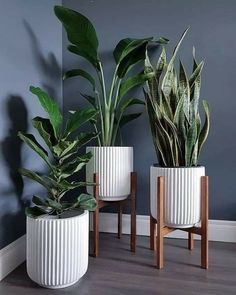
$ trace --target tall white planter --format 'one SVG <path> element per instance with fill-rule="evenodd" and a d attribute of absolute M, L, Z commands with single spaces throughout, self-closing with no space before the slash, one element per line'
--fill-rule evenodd
<path fill-rule="evenodd" d="M 200 221 L 201 186 L 201 176 L 205 175 L 205 167 L 182 167 L 172 168 L 151 166 L 150 171 L 150 181 L 151 215 L 155 218 L 157 218 L 157 176 L 164 176 L 165 191 L 164 202 L 164 211 L 165 225 L 170 227 L 181 228 L 187 228 L 192 226 Z"/>
<path fill-rule="evenodd" d="M 92 158 L 86 166 L 86 181 L 92 182 L 94 173 L 99 173 L 99 183 L 100 199 L 107 201 L 113 201 L 122 200 L 126 198 L 130 193 L 130 174 L 133 170 L 133 147 L 87 147 L 86 152 L 92 152 L 93 156 Z M 91 186 L 87 188 L 88 193 L 93 194 L 93 189 Z"/>
<path fill-rule="evenodd" d="M 88 265 L 88 244 L 89 222 L 89 212 L 85 210 L 83 214 L 68 218 L 56 219 L 48 217 L 35 219 L 27 217 L 27 271 L 30 278 L 35 282 L 44 287 L 53 289 L 66 287 L 74 284 L 86 273 Z"/>

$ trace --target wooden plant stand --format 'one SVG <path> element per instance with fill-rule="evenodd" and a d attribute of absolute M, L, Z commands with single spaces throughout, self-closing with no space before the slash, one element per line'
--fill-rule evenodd
<path fill-rule="evenodd" d="M 201 267 L 204 269 L 208 269 L 208 176 L 202 176 L 201 179 L 201 225 L 198 227 L 194 226 L 190 228 L 182 229 L 184 228 L 171 228 L 164 225 L 164 177 L 157 177 L 157 212 L 158 220 L 154 219 L 150 214 L 150 250 L 156 250 L 156 265 L 158 269 L 162 269 L 164 264 L 163 263 L 163 254 L 164 248 L 163 244 L 165 235 L 177 229 L 182 230 L 188 232 L 188 249 L 191 250 L 194 248 L 194 234 L 201 235 Z"/>
<path fill-rule="evenodd" d="M 118 238 L 120 239 L 122 235 L 122 212 L 125 205 L 130 207 L 131 213 L 131 224 L 130 247 L 130 251 L 135 253 L 136 249 L 136 205 L 137 183 L 137 173 L 132 171 L 130 177 L 131 187 L 131 191 L 129 196 L 125 200 L 117 201 L 104 201 L 100 199 L 99 192 L 99 185 L 94 185 L 94 196 L 96 199 L 98 204 L 97 208 L 93 213 L 93 256 L 98 258 L 99 252 L 99 209 L 112 204 L 117 205 L 118 209 Z M 96 172 L 93 177 L 94 183 L 99 184 L 99 176 Z"/>

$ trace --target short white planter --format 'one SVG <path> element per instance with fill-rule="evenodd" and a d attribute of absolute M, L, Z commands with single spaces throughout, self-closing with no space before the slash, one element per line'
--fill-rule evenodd
<path fill-rule="evenodd" d="M 200 221 L 200 213 L 201 191 L 201 177 L 205 175 L 205 168 L 201 166 L 197 167 L 180 167 L 174 168 L 151 166 L 150 171 L 150 191 L 151 205 L 150 203 L 151 214 L 156 220 L 157 216 L 157 176 L 164 176 L 164 187 L 165 191 L 164 204 L 164 211 L 165 225 L 170 227 L 179 228 L 186 228 L 191 227 Z"/>
<path fill-rule="evenodd" d="M 99 173 L 99 183 L 100 199 L 107 201 L 114 201 L 126 199 L 130 192 L 130 174 L 133 170 L 133 147 L 87 147 L 86 152 L 92 152 L 93 156 L 89 163 L 86 166 L 86 181 L 92 182 L 94 173 Z M 93 189 L 91 186 L 87 188 L 88 193 L 93 194 Z"/>
<path fill-rule="evenodd" d="M 27 217 L 27 271 L 30 278 L 35 282 L 43 287 L 55 289 L 68 287 L 76 283 L 86 273 L 88 266 L 88 246 L 89 224 L 89 215 L 88 211 L 84 211 L 84 213 L 70 217 L 58 219 L 46 217 L 35 219 Z"/>

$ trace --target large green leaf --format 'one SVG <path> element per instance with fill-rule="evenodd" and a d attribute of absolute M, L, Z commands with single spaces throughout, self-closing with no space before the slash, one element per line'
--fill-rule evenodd
<path fill-rule="evenodd" d="M 100 71 L 99 62 L 99 60 L 95 59 L 91 56 L 89 55 L 87 51 L 83 51 L 82 49 L 77 47 L 78 46 L 72 45 L 68 45 L 67 47 L 68 51 L 69 51 L 74 54 L 75 54 L 84 58 L 90 63 L 92 64 L 90 65 L 93 65 L 96 70 Z"/>
<path fill-rule="evenodd" d="M 46 212 L 42 209 L 37 206 L 32 206 L 34 207 L 26 207 L 25 212 L 26 216 L 36 219 L 37 218 L 48 213 L 49 212 Z"/>
<path fill-rule="evenodd" d="M 135 113 L 123 115 L 121 118 L 119 126 L 120 126 L 120 128 L 124 125 L 135 119 L 139 117 L 142 113 L 141 112 L 139 113 Z"/>
<path fill-rule="evenodd" d="M 85 109 L 78 110 L 72 113 L 69 118 L 66 124 L 65 133 L 66 138 L 69 134 L 70 134 L 75 131 L 85 123 L 91 120 L 97 114 L 97 110 L 96 110 L 93 108 L 83 108 Z"/>
<path fill-rule="evenodd" d="M 150 78 L 154 76 L 154 73 L 150 73 L 144 74 L 145 73 L 140 73 L 136 75 L 131 77 L 126 80 L 121 84 L 119 94 L 120 98 L 121 98 L 130 90 L 136 86 L 142 84 Z"/>
<path fill-rule="evenodd" d="M 43 178 L 45 177 L 41 176 L 38 174 L 34 172 L 24 168 L 20 168 L 19 171 L 19 173 L 23 176 L 28 177 L 28 178 L 37 182 L 43 186 L 48 190 L 50 191 L 51 189 L 50 183 L 45 179 Z"/>
<path fill-rule="evenodd" d="M 77 199 L 76 209 L 77 208 L 85 210 L 94 211 L 96 209 L 97 205 L 96 199 L 92 196 L 88 194 L 81 194 Z"/>
<path fill-rule="evenodd" d="M 90 21 L 83 15 L 78 12 L 62 6 L 55 6 L 54 9 L 55 14 L 62 23 L 67 33 L 68 40 L 77 47 L 79 55 L 84 57 L 88 56 L 90 60 L 92 60 L 95 65 L 98 60 L 97 50 L 99 45 L 95 29 Z"/>
<path fill-rule="evenodd" d="M 48 113 L 50 121 L 52 125 L 56 136 L 58 137 L 60 132 L 60 130 L 62 123 L 62 114 L 61 114 L 59 106 L 48 94 L 38 87 L 36 87 L 30 86 L 30 91 L 37 96 L 42 106 L 47 113 Z"/>
<path fill-rule="evenodd" d="M 33 125 L 37 130 L 45 142 L 50 149 L 57 143 L 54 132 L 53 127 L 51 124 L 49 119 L 47 119 L 39 117 L 34 117 L 36 118 L 32 119 L 32 123 Z"/>
<path fill-rule="evenodd" d="M 123 112 L 129 107 L 133 105 L 145 105 L 145 102 L 142 100 L 134 98 L 131 98 L 127 99 L 122 100 L 121 104 L 120 102 L 120 111 Z"/>
<path fill-rule="evenodd" d="M 93 88 L 94 91 L 96 86 L 94 78 L 87 72 L 81 69 L 73 69 L 71 70 L 70 70 L 66 72 L 65 73 L 63 77 L 63 79 L 66 79 L 78 76 L 80 76 L 84 78 L 89 81 Z"/>
<path fill-rule="evenodd" d="M 23 141 L 33 150 L 45 161 L 50 168 L 52 168 L 52 166 L 49 160 L 47 151 L 36 141 L 35 137 L 31 134 L 25 134 L 21 132 L 18 132 L 18 135 L 22 141 Z"/>
<path fill-rule="evenodd" d="M 93 96 L 80 93 L 82 96 L 83 97 L 96 109 L 98 109 L 96 101 L 96 98 Z"/>

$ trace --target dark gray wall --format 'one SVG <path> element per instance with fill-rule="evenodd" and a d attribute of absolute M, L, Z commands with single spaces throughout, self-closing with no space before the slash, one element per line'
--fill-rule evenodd
<path fill-rule="evenodd" d="M 106 76 L 110 77 L 112 51 L 116 43 L 121 39 L 126 37 L 165 36 L 171 40 L 168 49 L 172 50 L 183 30 L 190 25 L 191 29 L 182 45 L 181 56 L 185 64 L 190 66 L 192 46 L 195 45 L 198 59 L 203 58 L 206 63 L 203 75 L 202 92 L 202 98 L 209 100 L 211 108 L 211 127 L 209 139 L 202 153 L 200 163 L 205 165 L 207 173 L 210 177 L 210 219 L 217 219 L 236 220 L 236 154 L 236 130 L 235 126 L 236 104 L 235 94 L 236 74 L 236 59 L 235 55 L 236 49 L 236 0 L 199 0 L 195 1 L 183 0 L 130 0 L 116 1 L 106 0 L 92 1 L 82 0 L 78 1 L 72 0 L 63 1 L 64 5 L 77 10 L 89 17 L 95 25 L 100 41 L 100 52 L 106 67 Z M 149 167 L 156 160 L 146 114 L 141 118 L 127 126 L 124 132 L 124 143 L 135 147 L 135 168 L 138 173 L 138 214 L 148 214 L 148 195 Z M 88 90 L 83 80 L 67 80 L 64 85 L 64 109 L 68 110 L 82 104 L 82 100 L 79 96 L 79 92 Z M 63 66 L 67 68 L 79 66 L 83 67 L 86 63 L 66 51 L 67 40 L 64 35 L 63 42 Z M 142 97 L 141 90 L 136 94 Z"/>
<path fill-rule="evenodd" d="M 30 85 L 40 86 L 47 90 L 58 99 L 62 103 L 61 70 L 60 71 L 62 55 L 61 44 L 62 40 L 61 27 L 59 23 L 53 14 L 53 6 L 62 2 L 57 0 L 44 0 L 40 1 L 32 0 L 2 0 L 0 14 L 1 23 L 0 30 L 0 38 L 1 42 L 0 53 L 0 171 L 0 249 L 16 239 L 25 233 L 25 220 L 24 209 L 25 205 L 31 198 L 33 193 L 37 193 L 39 189 L 38 186 L 26 180 L 25 185 L 17 171 L 19 167 L 24 166 L 38 170 L 45 169 L 41 162 L 27 147 L 23 146 L 17 136 L 19 130 L 31 132 L 30 119 L 37 115 L 44 115 L 36 98 L 27 91 Z"/>

